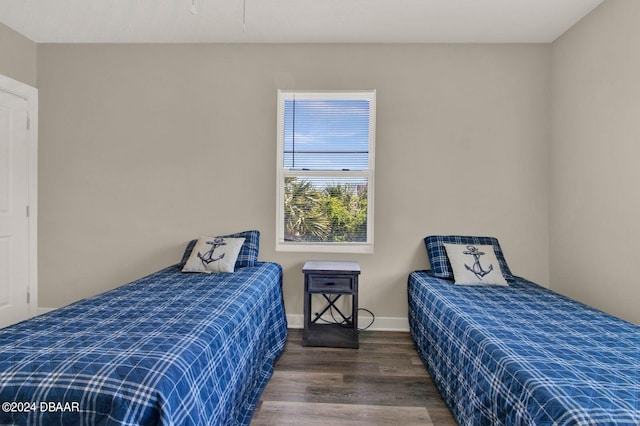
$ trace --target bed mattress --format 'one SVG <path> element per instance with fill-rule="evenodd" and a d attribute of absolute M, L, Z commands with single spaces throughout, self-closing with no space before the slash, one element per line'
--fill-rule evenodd
<path fill-rule="evenodd" d="M 640 327 L 560 295 L 519 277 L 509 278 L 509 287 L 493 286 L 461 286 L 433 276 L 427 271 L 417 271 L 410 274 L 408 282 L 410 331 L 420 355 L 442 395 L 461 425 L 640 425 Z"/>
<path fill-rule="evenodd" d="M 282 351 L 286 340 L 287 328 L 281 289 L 282 271 L 278 264 L 262 262 L 227 274 L 190 274 L 180 272 L 180 265 L 175 265 L 119 288 L 1 330 L 0 341 L 0 424 L 85 424 L 124 425 L 143 424 L 240 425 L 249 424 L 260 395 L 272 374 L 274 361 Z"/>

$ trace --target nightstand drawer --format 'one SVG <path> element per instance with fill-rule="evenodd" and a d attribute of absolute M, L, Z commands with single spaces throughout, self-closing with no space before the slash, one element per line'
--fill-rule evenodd
<path fill-rule="evenodd" d="M 351 276 L 315 275 L 311 274 L 308 277 L 308 287 L 307 291 L 312 292 L 320 292 L 337 293 L 341 292 L 352 293 L 354 280 Z"/>

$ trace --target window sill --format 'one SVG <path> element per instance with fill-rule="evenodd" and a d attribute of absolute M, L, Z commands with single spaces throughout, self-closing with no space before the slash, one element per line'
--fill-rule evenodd
<path fill-rule="evenodd" d="M 338 243 L 333 243 L 329 244 L 325 243 L 302 243 L 280 242 L 276 244 L 276 251 L 285 252 L 306 252 L 329 253 L 374 253 L 373 244 Z"/>

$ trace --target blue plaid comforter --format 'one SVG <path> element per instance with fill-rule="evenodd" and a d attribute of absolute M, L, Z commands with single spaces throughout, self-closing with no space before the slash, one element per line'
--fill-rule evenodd
<path fill-rule="evenodd" d="M 248 425 L 260 395 L 272 374 L 274 361 L 284 348 L 287 332 L 281 287 L 282 271 L 278 264 L 260 263 L 254 267 L 241 268 L 232 274 L 186 274 L 176 265 L 111 291 L 1 330 L 0 337 L 0 424 L 136 425 L 141 424 L 184 425 Z"/>
<path fill-rule="evenodd" d="M 640 327 L 616 318 L 520 278 L 509 280 L 510 287 L 486 286 L 456 286 L 451 282 L 436 278 L 423 271 L 416 271 L 409 275 L 409 318 L 411 334 L 421 357 L 458 422 L 465 425 L 640 425 Z"/>

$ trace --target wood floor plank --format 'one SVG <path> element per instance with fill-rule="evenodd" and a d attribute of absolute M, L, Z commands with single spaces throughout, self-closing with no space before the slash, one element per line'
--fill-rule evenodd
<path fill-rule="evenodd" d="M 306 402 L 316 402 L 309 391 L 310 385 L 317 386 L 321 386 L 330 389 L 336 388 L 343 385 L 343 375 L 334 373 L 313 373 L 297 371 L 276 371 L 273 376 L 268 386 L 263 393 L 262 398 L 263 401 L 283 401 Z"/>
<path fill-rule="evenodd" d="M 302 330 L 289 330 L 289 335 L 284 352 L 276 362 L 274 375 L 262 395 L 258 408 L 254 414 L 252 425 L 393 425 L 456 425 L 454 418 L 441 397 L 419 357 L 408 333 L 366 331 L 359 334 L 360 349 L 344 349 L 302 346 Z"/>
<path fill-rule="evenodd" d="M 347 426 L 359 426 L 382 425 L 396 426 L 400 424 L 404 426 L 413 425 L 434 425 L 427 410 L 422 407 L 385 407 L 351 404 L 309 404 L 293 402 L 264 401 L 261 407 L 260 415 L 254 418 L 252 426 L 270 425 L 295 426 L 305 425 L 314 426 L 340 425 Z"/>

